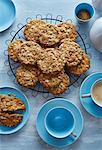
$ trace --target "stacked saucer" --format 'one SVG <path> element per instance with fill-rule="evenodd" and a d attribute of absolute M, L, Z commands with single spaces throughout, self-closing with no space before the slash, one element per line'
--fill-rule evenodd
<path fill-rule="evenodd" d="M 83 127 L 83 118 L 81 113 L 79 109 L 73 104 L 67 100 L 62 98 L 56 98 L 47 102 L 43 105 L 39 111 L 36 122 L 36 126 L 39 136 L 48 144 L 57 147 L 62 147 L 67 146 L 73 143 L 78 139 L 81 134 Z"/>

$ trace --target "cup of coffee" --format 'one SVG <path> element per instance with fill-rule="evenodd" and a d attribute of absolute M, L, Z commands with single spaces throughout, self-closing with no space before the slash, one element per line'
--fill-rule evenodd
<path fill-rule="evenodd" d="M 70 135 L 74 136 L 73 135 L 75 136 L 73 137 L 77 136 L 73 133 L 73 131 L 75 127 L 75 119 L 71 111 L 67 109 L 64 107 L 55 107 L 48 111 L 47 115 L 46 113 L 44 124 L 45 124 L 45 128 L 50 135 L 56 138 L 64 138 Z"/>
<path fill-rule="evenodd" d="M 94 103 L 98 105 L 100 107 L 102 107 L 102 78 L 97 80 L 93 83 L 93 84 L 91 88 L 91 90 L 89 94 L 86 94 L 82 95 L 82 98 L 90 97 L 91 95 L 93 102 L 94 100 Z"/>

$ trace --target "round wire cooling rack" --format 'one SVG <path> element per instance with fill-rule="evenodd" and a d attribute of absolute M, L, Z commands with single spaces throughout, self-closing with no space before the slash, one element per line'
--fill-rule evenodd
<path fill-rule="evenodd" d="M 23 32 L 25 25 L 24 25 L 21 23 L 20 23 L 16 26 L 18 27 L 18 31 L 17 32 L 13 31 L 10 32 L 11 37 L 12 35 L 12 39 L 11 41 L 9 40 L 6 41 L 6 43 L 8 46 L 7 42 L 12 42 L 17 39 L 25 39 Z M 42 19 L 43 20 L 49 23 L 53 24 L 57 24 L 63 22 L 63 17 L 60 15 L 59 15 L 55 18 L 53 18 L 51 14 L 47 14 L 45 18 L 44 18 L 39 14 L 35 16 L 37 17 L 36 18 Z M 80 33 L 80 28 L 77 26 L 78 29 L 77 30 L 78 35 L 77 42 L 85 51 L 86 54 L 87 52 L 87 46 L 85 46 L 89 43 L 86 44 L 84 40 L 85 38 L 86 40 L 86 35 L 84 33 Z M 10 59 L 9 54 L 8 57 L 8 62 L 10 70 L 8 72 L 8 75 L 11 76 L 11 74 L 12 73 L 15 78 L 16 78 L 16 70 L 20 65 L 19 63 L 15 63 L 14 61 Z M 70 86 L 73 86 L 71 85 L 76 86 L 76 85 L 79 86 L 80 84 L 79 78 L 80 79 L 84 80 L 83 79 L 83 76 L 85 79 L 86 75 L 84 74 L 81 76 L 76 76 L 72 74 L 71 74 L 67 71 L 65 72 L 69 75 L 70 79 Z M 38 84 L 34 89 L 31 89 L 31 90 L 42 93 L 49 93 L 42 85 Z M 31 20 L 32 20 L 31 18 L 27 18 L 26 21 L 26 23 L 30 21 Z M 65 21 L 72 22 L 72 20 L 68 19 L 69 20 L 65 20 Z M 16 83 L 14 79 L 14 81 L 17 85 L 17 81 Z M 11 72 L 10 74 L 9 72 Z"/>

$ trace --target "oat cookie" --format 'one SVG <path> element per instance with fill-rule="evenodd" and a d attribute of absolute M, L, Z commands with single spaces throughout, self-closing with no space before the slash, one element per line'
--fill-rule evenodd
<path fill-rule="evenodd" d="M 53 94 L 56 95 L 64 93 L 67 89 L 70 83 L 70 80 L 67 74 L 65 74 L 62 79 L 62 80 L 58 86 L 56 87 L 51 88 L 47 88 L 48 91 Z"/>
<path fill-rule="evenodd" d="M 49 73 L 53 74 L 57 72 L 61 72 L 59 71 L 63 70 L 65 63 L 66 63 L 65 54 L 64 54 L 60 51 L 58 49 L 52 48 L 47 48 L 47 50 L 46 48 L 40 56 L 40 58 L 37 62 L 37 63 L 39 67 L 42 71 L 42 72 L 47 74 Z"/>
<path fill-rule="evenodd" d="M 26 39 L 31 41 L 35 41 L 38 42 L 39 40 L 39 38 L 41 34 L 40 35 L 41 29 L 42 31 L 44 27 L 43 27 L 45 24 L 45 22 L 41 20 L 37 19 L 35 20 L 33 20 L 26 24 L 26 26 L 24 30 L 24 34 Z"/>
<path fill-rule="evenodd" d="M 80 64 L 74 67 L 69 67 L 68 70 L 72 73 L 76 75 L 81 75 L 87 71 L 90 67 L 90 61 L 88 55 L 87 55 L 84 53 L 83 52 L 82 60 Z"/>
<path fill-rule="evenodd" d="M 20 110 L 24 111 L 26 109 L 24 104 L 23 101 L 11 95 L 12 96 L 4 95 L 0 95 L 0 108 L 1 110 L 6 112 L 7 111 L 13 111 Z"/>
<path fill-rule="evenodd" d="M 41 84 L 44 84 L 42 85 L 46 88 L 50 88 L 58 86 L 62 80 L 62 79 L 64 75 L 64 70 L 59 73 L 55 75 L 47 74 L 43 74 L 42 72 L 39 76 L 39 80 Z"/>
<path fill-rule="evenodd" d="M 41 36 L 39 38 L 40 43 L 46 47 L 52 46 L 58 43 L 59 43 L 58 31 L 58 27 L 54 25 L 50 24 L 45 24 L 43 30 L 41 30 Z"/>
<path fill-rule="evenodd" d="M 18 53 L 18 59 L 21 63 L 26 64 L 35 65 L 38 59 L 39 59 L 39 55 L 38 57 L 40 51 L 42 50 L 41 46 L 35 42 L 31 41 L 28 41 L 24 42 L 22 45 L 21 43 L 20 49 Z"/>
<path fill-rule="evenodd" d="M 19 84 L 25 87 L 30 88 L 34 88 L 36 85 L 38 81 L 38 77 L 39 73 L 38 69 L 32 66 L 26 66 L 24 65 L 20 67 L 16 70 L 16 78 Z"/>
<path fill-rule="evenodd" d="M 60 44 L 59 50 L 66 54 L 66 58 L 67 60 L 66 65 L 69 67 L 73 66 L 77 66 L 81 61 L 82 59 L 82 55 L 83 51 L 80 46 L 76 43 L 67 39 L 65 39 L 61 45 Z"/>
<path fill-rule="evenodd" d="M 16 62 L 18 61 L 17 54 L 17 52 L 20 46 L 24 41 L 22 40 L 17 40 L 15 41 L 10 43 L 8 47 L 8 53 L 11 59 Z"/>
<path fill-rule="evenodd" d="M 60 40 L 67 38 L 69 38 L 73 41 L 75 41 L 77 37 L 77 33 L 76 28 L 72 23 L 68 22 L 64 22 L 62 23 L 57 25 L 59 29 L 59 36 Z"/>
<path fill-rule="evenodd" d="M 11 114 L 3 112 L 0 112 L 0 125 L 2 125 L 10 127 L 18 125 L 22 120 L 23 119 L 23 115 L 19 114 Z"/>

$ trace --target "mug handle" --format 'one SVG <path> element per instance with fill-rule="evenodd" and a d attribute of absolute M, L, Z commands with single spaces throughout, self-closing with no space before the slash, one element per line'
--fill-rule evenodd
<path fill-rule="evenodd" d="M 89 94 L 83 94 L 82 97 L 83 98 L 91 97 L 91 93 L 87 93 Z"/>
<path fill-rule="evenodd" d="M 72 132 L 71 135 L 72 137 L 76 138 L 77 137 L 76 133 Z"/>

